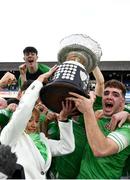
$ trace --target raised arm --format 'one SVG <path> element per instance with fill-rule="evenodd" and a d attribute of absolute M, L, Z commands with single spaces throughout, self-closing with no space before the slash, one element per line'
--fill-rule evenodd
<path fill-rule="evenodd" d="M 20 76 L 18 82 L 19 80 L 19 86 L 21 87 L 24 83 L 25 82 L 27 81 L 26 76 L 27 69 L 26 64 L 23 64 L 19 66 L 19 68 Z"/>
<path fill-rule="evenodd" d="M 106 137 L 102 132 L 99 127 L 97 122 L 93 108 L 93 102 L 94 98 L 90 96 L 90 99 L 88 99 L 75 93 L 69 93 L 74 97 L 67 98 L 75 102 L 75 104 L 79 111 L 83 113 L 85 123 L 85 127 L 88 140 L 90 146 L 92 150 L 94 155 L 98 157 L 101 157 L 117 153 L 119 149 L 118 144 L 110 138 Z"/>
<path fill-rule="evenodd" d="M 96 81 L 95 92 L 97 96 L 102 96 L 104 89 L 104 78 L 102 73 L 99 67 L 97 65 L 94 70 L 92 72 L 94 76 Z"/>
<path fill-rule="evenodd" d="M 67 154 L 73 152 L 75 148 L 75 142 L 74 137 L 72 124 L 72 120 L 68 120 L 68 116 L 70 115 L 73 110 L 72 106 L 72 102 L 71 102 L 67 100 L 64 104 L 64 102 L 62 102 L 62 109 L 58 117 L 57 116 L 58 122 L 58 123 L 60 131 L 60 139 L 59 141 L 55 140 L 49 140 L 50 148 L 51 146 L 51 151 L 53 156 Z"/>
<path fill-rule="evenodd" d="M 31 117 L 33 108 L 34 108 L 35 103 L 39 96 L 39 92 L 43 85 L 42 82 L 44 82 L 53 74 L 56 69 L 56 67 L 54 67 L 48 72 L 39 76 L 38 79 L 33 82 L 28 88 L 25 92 L 25 93 L 22 97 L 19 104 L 10 121 L 4 129 L 2 130 L 1 135 L 1 142 L 8 145 L 8 144 L 12 145 L 11 144 L 16 142 L 18 136 L 20 136 L 24 131 L 28 122 Z"/>
<path fill-rule="evenodd" d="M 0 87 L 3 88 L 8 85 L 12 85 L 10 84 L 15 83 L 17 82 L 15 75 L 9 72 L 6 72 L 2 78 L 0 80 Z"/>

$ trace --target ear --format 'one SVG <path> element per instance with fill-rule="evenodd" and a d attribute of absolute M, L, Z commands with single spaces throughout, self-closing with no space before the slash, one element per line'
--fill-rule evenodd
<path fill-rule="evenodd" d="M 40 58 L 38 57 L 38 55 L 36 59 Z"/>
<path fill-rule="evenodd" d="M 120 100 L 120 109 L 123 110 L 125 105 L 125 98 L 122 98 L 122 100 Z"/>
<path fill-rule="evenodd" d="M 123 98 L 122 101 L 123 105 L 125 105 L 125 98 Z"/>
<path fill-rule="evenodd" d="M 25 61 L 25 57 L 23 57 L 24 62 Z"/>

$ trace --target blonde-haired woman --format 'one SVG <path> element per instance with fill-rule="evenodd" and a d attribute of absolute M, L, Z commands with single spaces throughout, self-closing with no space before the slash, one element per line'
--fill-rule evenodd
<path fill-rule="evenodd" d="M 44 74 L 39 76 L 38 79 L 33 82 L 26 91 L 22 97 L 19 104 L 10 121 L 5 128 L 1 131 L 1 143 L 6 145 L 10 145 L 12 149 L 12 152 L 15 152 L 18 158 L 17 163 L 21 164 L 24 168 L 25 174 L 26 179 L 46 179 L 46 173 L 50 166 L 52 156 L 67 154 L 73 152 L 75 146 L 73 132 L 71 119 L 68 123 L 66 116 L 66 112 L 71 109 L 71 105 L 68 101 L 66 104 L 63 104 L 63 109 L 60 114 L 59 126 L 60 130 L 60 139 L 59 141 L 47 139 L 43 133 L 38 133 L 34 134 L 32 133 L 36 131 L 38 124 L 39 115 L 36 109 L 34 109 L 35 104 L 39 96 L 39 92 L 43 85 L 42 83 L 46 81 L 57 69 L 55 65 L 50 71 Z"/>

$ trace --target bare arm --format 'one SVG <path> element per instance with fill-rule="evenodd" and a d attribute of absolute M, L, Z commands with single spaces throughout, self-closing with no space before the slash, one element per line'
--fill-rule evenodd
<path fill-rule="evenodd" d="M 95 117 L 95 114 L 93 110 L 93 99 L 95 98 L 91 97 L 92 98 L 88 99 L 75 93 L 69 93 L 75 97 L 70 97 L 69 99 L 74 101 L 76 106 L 80 112 L 82 112 L 84 116 L 85 126 L 87 136 L 89 144 L 95 156 L 100 157 L 106 156 L 117 153 L 119 148 L 118 149 L 118 145 L 112 139 L 105 136 L 104 135 L 100 129 L 97 123 L 97 121 Z"/>
<path fill-rule="evenodd" d="M 19 66 L 19 69 L 21 81 L 21 87 L 24 83 L 25 82 L 27 81 L 26 76 L 27 69 L 26 64 L 23 64 Z"/>
<path fill-rule="evenodd" d="M 98 66 L 96 66 L 94 70 L 92 72 L 96 80 L 95 92 L 97 94 L 95 95 L 102 96 L 104 89 L 104 78 L 102 73 Z"/>
<path fill-rule="evenodd" d="M 56 141 L 57 140 L 51 140 L 50 138 L 49 142 L 53 156 L 56 155 L 61 155 L 70 153 L 74 151 L 75 145 L 74 135 L 73 132 L 72 121 L 68 121 L 67 119 L 70 114 L 73 110 L 72 102 L 68 100 L 64 101 L 66 102 L 62 102 L 62 109 L 57 118 L 60 131 L 60 140 Z"/>
<path fill-rule="evenodd" d="M 126 121 L 130 122 L 130 114 L 126 111 L 122 111 L 120 112 L 119 112 L 113 115 L 110 122 L 107 127 L 109 130 L 114 131 L 117 127 L 121 127 Z"/>
<path fill-rule="evenodd" d="M 9 72 L 6 72 L 2 78 L 0 80 L 0 87 L 5 87 L 7 85 L 11 85 L 12 83 L 16 83 L 17 81 L 15 76 L 13 76 L 15 75 Z"/>
<path fill-rule="evenodd" d="M 28 122 L 31 117 L 33 108 L 34 108 L 36 101 L 37 100 L 39 96 L 39 92 L 43 85 L 42 86 L 42 82 L 44 82 L 53 74 L 57 67 L 55 65 L 49 72 L 45 73 L 44 74 L 39 76 L 28 88 L 25 93 L 22 97 L 19 104 L 10 121 L 7 125 L 2 131 L 1 134 L 1 142 L 5 144 L 10 144 L 16 143 L 17 139 L 24 131 Z"/>
<path fill-rule="evenodd" d="M 101 157 L 106 156 L 117 153 L 118 151 L 118 146 L 114 141 L 109 138 L 105 137 L 103 133 L 101 131 L 98 125 L 96 120 L 95 115 L 92 109 L 88 112 L 86 112 L 84 113 L 85 127 L 88 139 L 90 146 L 91 147 L 93 152 L 95 156 L 97 156 Z"/>

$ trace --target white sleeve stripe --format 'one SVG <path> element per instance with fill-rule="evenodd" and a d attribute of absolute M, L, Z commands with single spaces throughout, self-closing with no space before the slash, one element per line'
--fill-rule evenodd
<path fill-rule="evenodd" d="M 124 150 L 123 146 L 123 143 L 119 140 L 121 139 L 117 139 L 117 136 L 116 138 L 113 134 L 107 137 L 112 138 L 110 139 L 114 140 L 114 142 L 116 142 L 119 148 L 118 152 L 120 152 L 123 148 Z"/>
<path fill-rule="evenodd" d="M 106 137 L 108 137 L 112 139 L 118 144 L 119 148 L 118 152 L 119 152 L 126 148 L 129 144 L 126 137 L 121 134 L 117 132 L 113 132 L 111 133 Z"/>

